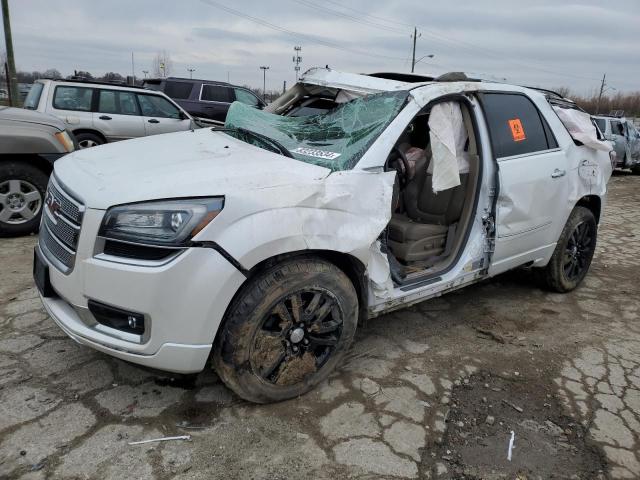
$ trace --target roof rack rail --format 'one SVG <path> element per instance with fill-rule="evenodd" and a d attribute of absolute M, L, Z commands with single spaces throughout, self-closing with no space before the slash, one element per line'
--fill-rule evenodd
<path fill-rule="evenodd" d="M 77 77 L 73 76 L 68 78 L 50 78 L 42 77 L 42 79 L 65 82 L 80 83 L 101 85 L 105 85 L 122 87 L 142 89 L 146 89 L 145 87 L 138 85 L 132 85 L 128 84 L 124 81 L 103 81 L 91 79 L 87 79 L 86 77 Z"/>
<path fill-rule="evenodd" d="M 393 72 L 376 72 L 374 73 L 364 74 L 371 77 L 403 82 L 410 83 L 416 83 L 429 82 L 434 80 L 434 76 L 413 73 Z"/>
<path fill-rule="evenodd" d="M 236 85 L 226 82 L 214 80 L 208 80 L 192 78 L 180 77 L 152 77 L 142 79 L 143 82 L 153 84 L 159 83 L 164 80 L 170 80 L 192 82 L 201 82 L 209 84 L 224 86 L 234 87 L 232 86 L 241 87 Z"/>
<path fill-rule="evenodd" d="M 558 92 L 548 89 L 540 87 L 531 86 L 525 85 L 519 85 L 522 86 L 522 87 L 538 91 L 544 93 L 548 95 L 552 95 L 556 97 L 571 101 L 568 99 Z"/>

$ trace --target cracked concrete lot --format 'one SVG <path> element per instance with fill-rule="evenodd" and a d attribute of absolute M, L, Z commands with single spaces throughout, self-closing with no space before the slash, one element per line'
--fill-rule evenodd
<path fill-rule="evenodd" d="M 549 478 L 585 479 L 640 478 L 640 304 L 637 272 L 640 261 L 640 178 L 622 173 L 614 176 L 593 266 L 583 286 L 564 296 L 540 290 L 529 271 L 518 271 L 371 321 L 362 326 L 344 365 L 316 390 L 300 398 L 274 405 L 253 405 L 236 398 L 209 370 L 197 376 L 178 377 L 140 368 L 80 346 L 67 338 L 44 313 L 30 277 L 34 237 L 0 240 L 0 478 L 42 479 L 47 478 L 265 479 L 408 478 L 526 479 Z M 128 442 L 177 435 L 190 435 L 192 439 L 130 446 Z M 506 459 L 511 431 L 515 436 L 512 462 Z"/>

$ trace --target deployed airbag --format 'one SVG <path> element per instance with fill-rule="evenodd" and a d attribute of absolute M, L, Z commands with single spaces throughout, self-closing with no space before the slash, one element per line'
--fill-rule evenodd
<path fill-rule="evenodd" d="M 611 151 L 612 147 L 610 143 L 598 139 L 596 128 L 592 123 L 591 116 L 587 113 L 576 109 L 562 108 L 557 106 L 553 106 L 554 110 L 557 114 L 561 121 L 567 129 L 573 139 L 578 141 L 588 147 L 596 150 Z"/>
<path fill-rule="evenodd" d="M 468 160 L 465 156 L 464 151 L 467 135 L 459 102 L 443 102 L 437 104 L 431 109 L 428 123 L 430 131 L 430 141 L 432 153 L 432 160 L 428 170 L 433 173 L 432 188 L 434 193 L 455 187 L 461 184 L 460 173 L 468 172 L 469 168 Z"/>

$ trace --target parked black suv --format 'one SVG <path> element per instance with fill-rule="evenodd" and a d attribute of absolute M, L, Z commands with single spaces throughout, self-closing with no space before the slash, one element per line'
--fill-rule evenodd
<path fill-rule="evenodd" d="M 239 101 L 254 107 L 262 109 L 266 105 L 264 101 L 253 93 L 249 89 L 222 82 L 172 77 L 155 79 L 145 79 L 142 84 L 148 88 L 161 91 L 171 98 L 193 116 L 212 120 L 223 123 L 230 105 L 233 101 Z"/>

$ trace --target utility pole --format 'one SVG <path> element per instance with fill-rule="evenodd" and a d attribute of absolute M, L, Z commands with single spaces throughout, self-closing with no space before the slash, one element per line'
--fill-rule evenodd
<path fill-rule="evenodd" d="M 131 55 L 132 73 L 133 80 L 133 84 L 134 86 L 136 82 L 135 79 L 135 69 L 134 56 L 134 52 L 132 52 Z"/>
<path fill-rule="evenodd" d="M 265 97 L 266 87 L 266 71 L 271 67 L 267 66 L 260 66 L 259 68 L 263 70 L 263 97 Z"/>
<path fill-rule="evenodd" d="M 411 73 L 414 73 L 415 65 L 417 63 L 415 59 L 416 55 L 416 41 L 419 35 L 420 36 L 417 31 L 417 27 L 414 27 L 413 40 L 412 60 L 412 64 Z"/>
<path fill-rule="evenodd" d="M 194 78 L 193 77 L 193 73 L 196 69 L 191 67 L 190 69 L 188 66 L 187 70 L 190 74 L 190 79 Z"/>
<path fill-rule="evenodd" d="M 15 62 L 13 49 L 12 38 L 10 23 L 8 0 L 2 0 L 2 11 L 6 50 L 7 60 L 7 75 L 9 83 L 9 101 L 11 106 L 18 106 L 19 102 L 19 95 L 16 72 Z"/>
<path fill-rule="evenodd" d="M 596 114 L 599 114 L 600 107 L 601 101 L 606 85 L 606 72 L 603 76 L 602 83 L 601 81 L 601 86 L 598 98 L 596 110 Z"/>
<path fill-rule="evenodd" d="M 300 54 L 302 47 L 300 46 L 294 46 L 294 52 L 293 61 L 295 65 L 294 67 L 295 73 L 296 82 L 297 82 L 300 69 L 299 63 L 300 64 L 302 60 L 302 58 Z"/>

